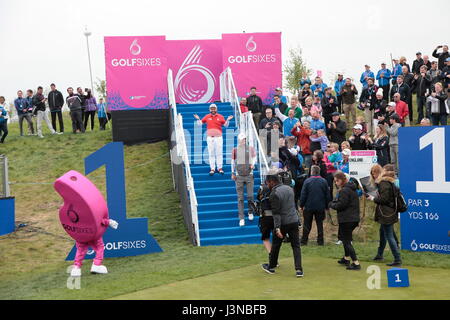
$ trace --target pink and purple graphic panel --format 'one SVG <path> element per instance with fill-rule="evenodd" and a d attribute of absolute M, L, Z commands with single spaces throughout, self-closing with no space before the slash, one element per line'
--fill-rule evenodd
<path fill-rule="evenodd" d="M 106 86 L 107 84 L 108 108 L 113 111 L 119 110 L 168 109 L 167 74 L 167 60 L 164 53 L 164 46 L 166 42 L 164 36 L 146 37 L 105 37 Z"/>
<path fill-rule="evenodd" d="M 245 33 L 241 34 L 222 34 L 223 56 L 223 68 L 231 67 L 234 81 L 239 97 L 248 96 L 251 86 L 257 87 L 257 93 L 262 99 L 264 104 L 272 104 L 276 88 L 282 86 L 282 67 L 281 44 L 281 33 Z"/>
<path fill-rule="evenodd" d="M 173 71 L 175 95 L 177 103 L 185 104 L 202 103 L 207 103 L 220 100 L 220 86 L 219 81 L 221 72 L 223 71 L 222 60 L 222 40 L 167 40 L 165 46 L 166 54 L 169 67 Z"/>

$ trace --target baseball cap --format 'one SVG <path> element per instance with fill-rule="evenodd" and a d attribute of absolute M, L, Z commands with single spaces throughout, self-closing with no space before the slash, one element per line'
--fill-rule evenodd
<path fill-rule="evenodd" d="M 246 135 L 244 133 L 240 133 L 238 136 L 238 140 L 240 141 L 244 139 L 246 139 Z"/>
<path fill-rule="evenodd" d="M 334 112 L 330 115 L 333 116 L 340 116 L 339 112 Z"/>
<path fill-rule="evenodd" d="M 367 63 L 365 66 L 366 67 L 370 67 Z"/>
<path fill-rule="evenodd" d="M 360 124 L 356 124 L 353 128 L 353 129 L 357 129 L 362 130 L 363 128 Z"/>
<path fill-rule="evenodd" d="M 388 105 L 388 106 L 395 107 L 396 105 L 396 103 L 394 102 L 390 102 Z"/>
<path fill-rule="evenodd" d="M 213 103 L 213 105 L 212 103 L 209 107 L 209 109 L 214 108 L 218 109 L 217 108 L 217 105 Z"/>
<path fill-rule="evenodd" d="M 276 90 L 277 91 L 282 91 L 282 88 L 281 87 L 277 87 Z"/>
<path fill-rule="evenodd" d="M 416 55 L 421 55 L 422 53 L 421 52 L 417 52 Z"/>
<path fill-rule="evenodd" d="M 342 152 L 343 155 L 346 156 L 350 156 L 351 154 L 351 150 L 347 149 L 344 149 Z"/>

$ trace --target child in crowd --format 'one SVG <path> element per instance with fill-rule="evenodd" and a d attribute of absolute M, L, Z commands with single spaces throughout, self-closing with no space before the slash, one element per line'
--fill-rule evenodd
<path fill-rule="evenodd" d="M 329 142 L 324 130 L 322 129 L 321 129 L 317 131 L 317 135 L 311 136 L 310 135 L 310 140 L 314 142 L 320 142 L 322 151 L 325 152 L 327 151 L 327 146 Z"/>
<path fill-rule="evenodd" d="M 100 98 L 99 101 L 98 105 L 97 103 L 98 117 L 100 126 L 100 130 L 105 130 L 106 123 L 108 122 L 106 110 L 106 105 L 104 102 L 103 98 Z"/>
<path fill-rule="evenodd" d="M 312 113 L 316 112 L 321 115 L 322 115 L 322 111 L 321 100 L 319 96 L 316 96 L 315 95 L 313 104 L 312 104 L 310 112 Z"/>
<path fill-rule="evenodd" d="M 365 121 L 365 118 L 362 116 L 358 116 L 357 115 L 355 124 L 359 124 L 361 125 L 363 129 L 362 130 L 363 134 L 366 134 L 367 132 L 367 125 Z"/>
<path fill-rule="evenodd" d="M 341 144 L 341 150 L 347 149 L 351 150 L 350 143 L 346 140 L 347 141 L 343 141 Z"/>

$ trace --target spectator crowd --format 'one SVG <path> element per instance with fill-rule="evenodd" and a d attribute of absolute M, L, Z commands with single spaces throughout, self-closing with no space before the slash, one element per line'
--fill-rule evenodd
<path fill-rule="evenodd" d="M 100 98 L 98 102 L 92 93 L 91 89 L 78 87 L 75 94 L 72 87 L 67 88 L 67 96 L 64 100 L 63 94 L 56 89 L 56 85 L 52 83 L 48 95 L 44 97 L 44 89 L 40 85 L 35 92 L 29 88 L 26 92 L 26 97 L 21 89 L 17 91 L 17 98 L 13 101 L 14 110 L 10 110 L 3 96 L 0 96 L 0 143 L 4 143 L 5 139 L 8 134 L 8 125 L 15 111 L 17 118 L 20 132 L 20 136 L 24 136 L 23 122 L 26 121 L 28 129 L 27 135 L 36 135 L 44 139 L 42 127 L 42 123 L 45 122 L 51 134 L 64 134 L 63 105 L 67 105 L 72 123 L 72 131 L 74 134 L 79 133 L 84 133 L 88 127 L 90 117 L 90 129 L 94 130 L 96 113 L 99 121 L 100 130 L 105 130 L 107 122 L 110 118 L 104 99 Z M 49 110 L 51 121 L 49 118 L 47 110 Z"/>

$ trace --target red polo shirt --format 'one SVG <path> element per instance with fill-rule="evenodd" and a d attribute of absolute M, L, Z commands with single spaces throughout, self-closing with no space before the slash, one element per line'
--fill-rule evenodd
<path fill-rule="evenodd" d="M 401 101 L 400 101 L 396 103 L 396 105 L 395 112 L 398 114 L 401 120 L 401 124 L 405 122 L 405 118 L 409 115 L 409 111 L 408 106 L 405 102 Z"/>
<path fill-rule="evenodd" d="M 210 136 L 222 136 L 222 127 L 225 123 L 226 122 L 223 116 L 218 113 L 214 115 L 210 114 L 206 115 L 201 121 L 202 123 L 206 123 L 207 127 L 207 135 Z"/>

